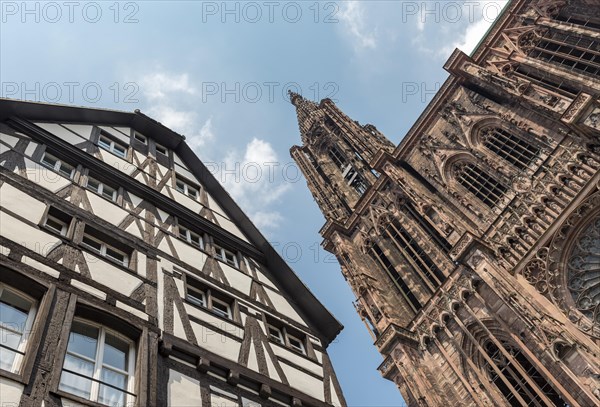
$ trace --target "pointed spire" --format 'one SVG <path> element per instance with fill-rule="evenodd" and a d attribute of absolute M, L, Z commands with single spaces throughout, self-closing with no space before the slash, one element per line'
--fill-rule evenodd
<path fill-rule="evenodd" d="M 297 118 L 300 132 L 303 140 L 304 141 L 316 117 L 315 113 L 317 113 L 320 109 L 318 104 L 310 100 L 304 98 L 299 94 L 289 90 L 288 94 L 290 98 L 290 102 L 296 107 Z"/>

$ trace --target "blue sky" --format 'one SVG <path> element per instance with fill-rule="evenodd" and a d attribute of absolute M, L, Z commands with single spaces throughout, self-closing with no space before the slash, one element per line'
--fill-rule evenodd
<path fill-rule="evenodd" d="M 0 94 L 4 97 L 128 110 L 138 109 L 183 134 L 242 207 L 316 295 L 346 327 L 329 350 L 349 406 L 400 406 L 404 404 L 394 384 L 382 379 L 376 369 L 382 360 L 352 305 L 354 297 L 342 277 L 336 262 L 318 246 L 321 241 L 318 232 L 324 220 L 288 153 L 289 147 L 300 142 L 294 109 L 284 94 L 290 88 L 311 99 L 332 98 L 352 119 L 373 124 L 397 144 L 448 75 L 441 68 L 454 47 L 470 53 L 504 5 L 505 0 L 473 1 L 309 1 L 260 2 L 162 1 L 44 3 L 0 1 Z"/>

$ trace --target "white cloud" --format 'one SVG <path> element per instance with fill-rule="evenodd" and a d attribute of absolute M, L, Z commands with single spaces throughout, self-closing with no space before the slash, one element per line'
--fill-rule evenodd
<path fill-rule="evenodd" d="M 234 151 L 229 152 L 224 161 L 219 167 L 221 173 L 216 175 L 239 205 L 244 209 L 259 228 L 272 229 L 277 228 L 283 219 L 280 213 L 268 208 L 277 202 L 290 188 L 289 184 L 284 183 L 282 175 L 282 168 L 284 164 L 279 159 L 271 144 L 263 140 L 255 138 L 247 144 L 244 152 Z"/>
<path fill-rule="evenodd" d="M 174 93 L 195 94 L 195 88 L 190 84 L 188 74 L 184 73 L 179 75 L 169 75 L 162 72 L 156 72 L 144 76 L 140 81 L 141 90 L 147 98 L 151 100 L 167 98 L 170 94 Z"/>
<path fill-rule="evenodd" d="M 473 24 L 468 25 L 465 31 L 461 36 L 461 40 L 442 48 L 441 52 L 449 55 L 456 47 L 465 53 L 469 54 L 473 51 L 484 35 L 492 24 L 493 23 L 485 19 L 481 19 Z"/>
<path fill-rule="evenodd" d="M 362 3 L 359 1 L 351 1 L 343 3 L 341 7 L 338 16 L 346 29 L 347 33 L 357 49 L 366 48 L 375 48 L 377 43 L 375 33 L 368 29 L 364 9 Z"/>

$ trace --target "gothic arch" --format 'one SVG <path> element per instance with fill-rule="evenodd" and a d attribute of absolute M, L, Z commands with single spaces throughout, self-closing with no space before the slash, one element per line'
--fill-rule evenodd
<path fill-rule="evenodd" d="M 600 192 L 596 192 L 579 205 L 563 223 L 553 238 L 549 246 L 547 275 L 550 298 L 562 309 L 572 322 L 584 332 L 596 338 L 600 338 L 600 285 L 596 279 L 600 269 L 597 264 L 600 260 Z"/>

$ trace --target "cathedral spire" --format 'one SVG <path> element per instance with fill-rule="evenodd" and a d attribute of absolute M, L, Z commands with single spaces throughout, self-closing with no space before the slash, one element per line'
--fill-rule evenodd
<path fill-rule="evenodd" d="M 299 128 L 303 142 L 307 142 L 306 138 L 314 122 L 316 117 L 320 116 L 320 108 L 318 104 L 310 100 L 306 99 L 301 95 L 290 90 L 288 92 L 291 102 L 296 108 L 297 117 Z"/>

